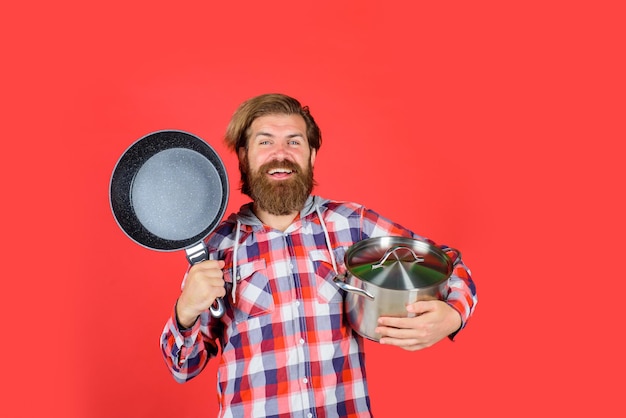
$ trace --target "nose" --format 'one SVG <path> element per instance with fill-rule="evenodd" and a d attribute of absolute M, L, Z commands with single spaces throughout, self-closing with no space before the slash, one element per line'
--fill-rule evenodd
<path fill-rule="evenodd" d="M 288 143 L 278 142 L 274 144 L 273 151 L 272 153 L 275 159 L 280 160 L 288 159 L 287 158 L 288 153 L 289 155 Z"/>

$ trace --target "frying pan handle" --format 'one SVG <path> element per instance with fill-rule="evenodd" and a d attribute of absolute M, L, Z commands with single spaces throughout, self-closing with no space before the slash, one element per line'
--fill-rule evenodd
<path fill-rule="evenodd" d="M 208 251 L 205 244 L 202 240 L 201 242 L 185 250 L 187 258 L 190 264 L 194 265 L 200 262 L 205 261 L 209 259 L 208 255 Z M 222 298 L 216 298 L 214 302 L 210 308 L 211 315 L 215 318 L 220 318 L 224 315 L 225 311 L 225 307 Z"/>
<path fill-rule="evenodd" d="M 211 313 L 211 315 L 215 318 L 220 318 L 224 315 L 225 311 L 225 308 L 224 303 L 222 298 L 216 298 L 213 304 L 209 309 Z"/>

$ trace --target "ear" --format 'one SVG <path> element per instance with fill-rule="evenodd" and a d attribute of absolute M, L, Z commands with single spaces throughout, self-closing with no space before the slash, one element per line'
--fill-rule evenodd
<path fill-rule="evenodd" d="M 245 147 L 239 147 L 238 150 L 238 156 L 240 168 L 241 167 L 246 165 L 241 163 L 243 160 L 244 162 L 247 157 L 247 151 Z"/>
<path fill-rule="evenodd" d="M 313 148 L 311 148 L 311 155 L 310 159 L 312 168 L 314 165 L 315 160 L 316 156 L 316 150 Z"/>

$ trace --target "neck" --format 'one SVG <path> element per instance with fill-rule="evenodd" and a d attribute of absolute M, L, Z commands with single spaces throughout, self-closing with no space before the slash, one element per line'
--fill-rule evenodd
<path fill-rule="evenodd" d="M 255 203 L 253 206 L 253 210 L 256 216 L 266 225 L 272 228 L 277 230 L 284 231 L 291 225 L 298 215 L 299 211 L 295 211 L 286 215 L 275 215 L 268 212 L 258 207 Z"/>

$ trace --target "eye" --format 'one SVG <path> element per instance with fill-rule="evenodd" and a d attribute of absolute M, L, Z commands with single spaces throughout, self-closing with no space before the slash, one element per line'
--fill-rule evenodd
<path fill-rule="evenodd" d="M 298 135 L 292 136 L 294 137 L 289 138 L 288 144 L 294 146 L 299 146 L 304 142 L 304 138 Z"/>

